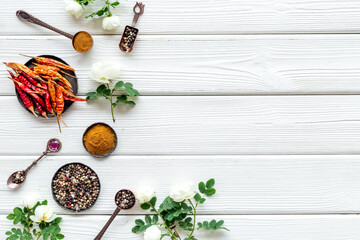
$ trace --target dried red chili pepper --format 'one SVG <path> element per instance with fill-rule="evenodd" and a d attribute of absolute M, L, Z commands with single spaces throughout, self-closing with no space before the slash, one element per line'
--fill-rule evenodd
<path fill-rule="evenodd" d="M 25 107 L 30 111 L 37 117 L 39 116 L 35 113 L 33 103 L 29 96 L 14 82 L 14 83 L 16 90 L 18 93 L 21 99 L 24 104 Z"/>

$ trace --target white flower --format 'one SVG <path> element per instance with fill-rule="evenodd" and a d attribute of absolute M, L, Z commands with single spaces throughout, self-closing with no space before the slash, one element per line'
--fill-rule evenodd
<path fill-rule="evenodd" d="M 160 240 L 161 238 L 161 234 L 162 236 L 161 230 L 156 226 L 154 225 L 148 228 L 147 229 L 144 233 L 144 240 Z"/>
<path fill-rule="evenodd" d="M 73 0 L 65 0 L 65 10 L 71 15 L 75 16 L 76 19 L 79 19 L 83 13 L 84 11 L 83 7 L 80 4 Z"/>
<path fill-rule="evenodd" d="M 103 19 L 102 24 L 103 29 L 106 30 L 113 30 L 118 28 L 119 27 L 120 27 L 121 20 L 119 16 L 110 16 L 112 17 L 107 17 Z"/>
<path fill-rule="evenodd" d="M 181 184 L 183 185 L 178 185 L 173 187 L 170 193 L 170 197 L 176 202 L 181 202 L 185 200 L 185 199 L 189 199 L 195 196 L 196 192 L 193 184 Z"/>
<path fill-rule="evenodd" d="M 29 209 L 31 209 L 37 204 L 38 200 L 36 195 L 27 195 L 22 201 L 23 206 Z"/>
<path fill-rule="evenodd" d="M 137 201 L 141 204 L 145 203 L 146 202 L 150 202 L 150 201 L 154 196 L 155 192 L 152 189 L 148 188 L 140 188 L 136 190 L 136 195 Z"/>
<path fill-rule="evenodd" d="M 47 222 L 51 222 L 56 218 L 56 214 L 55 214 L 53 209 L 48 206 L 44 205 L 40 205 L 42 206 L 38 206 L 35 210 L 35 215 L 30 216 L 30 219 L 34 222 L 41 222 L 43 221 Z"/>
<path fill-rule="evenodd" d="M 116 79 L 119 75 L 121 70 L 121 65 L 110 62 L 98 62 L 94 64 L 93 63 L 91 70 L 91 75 L 90 75 L 92 79 L 100 83 L 104 83 L 107 84 L 112 80 Z"/>

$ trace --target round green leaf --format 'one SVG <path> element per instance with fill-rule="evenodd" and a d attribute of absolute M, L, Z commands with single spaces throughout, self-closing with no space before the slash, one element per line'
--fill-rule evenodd
<path fill-rule="evenodd" d="M 211 179 L 207 181 L 206 186 L 207 189 L 212 188 L 213 188 L 215 184 L 215 180 L 213 179 Z"/>

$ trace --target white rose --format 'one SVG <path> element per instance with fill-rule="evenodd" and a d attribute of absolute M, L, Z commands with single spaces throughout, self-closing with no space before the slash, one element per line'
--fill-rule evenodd
<path fill-rule="evenodd" d="M 94 80 L 100 83 L 104 83 L 107 84 L 112 80 L 116 79 L 119 75 L 121 70 L 121 65 L 110 62 L 98 62 L 94 64 L 93 64 L 91 69 L 91 73 L 90 77 Z"/>
<path fill-rule="evenodd" d="M 71 15 L 75 16 L 76 19 L 79 19 L 83 13 L 84 11 L 83 7 L 80 4 L 73 0 L 65 0 L 65 10 Z"/>
<path fill-rule="evenodd" d="M 53 209 L 48 206 L 44 205 L 40 205 L 42 206 L 38 206 L 35 210 L 35 215 L 30 216 L 30 219 L 34 222 L 41 222 L 43 221 L 47 222 L 51 222 L 56 218 L 56 214 L 55 214 Z"/>
<path fill-rule="evenodd" d="M 110 16 L 112 17 L 107 17 L 103 19 L 102 24 L 103 29 L 106 30 L 113 30 L 118 28 L 119 27 L 120 27 L 121 20 L 119 16 Z"/>
<path fill-rule="evenodd" d="M 185 200 L 185 199 L 189 199 L 195 196 L 196 192 L 193 184 L 181 184 L 183 185 L 178 185 L 173 187 L 170 193 L 170 197 L 176 202 L 181 202 Z"/>
<path fill-rule="evenodd" d="M 135 193 L 138 202 L 141 204 L 145 203 L 146 202 L 150 202 L 150 201 L 154 196 L 155 192 L 152 189 L 148 188 L 140 188 L 136 190 L 136 195 Z"/>
<path fill-rule="evenodd" d="M 161 230 L 156 226 L 154 225 L 148 228 L 147 229 L 144 233 L 144 240 L 160 240 L 161 238 L 161 234 L 162 236 Z"/>
<path fill-rule="evenodd" d="M 29 209 L 31 209 L 37 204 L 38 200 L 38 199 L 36 195 L 27 195 L 22 201 L 22 205 L 25 207 Z"/>

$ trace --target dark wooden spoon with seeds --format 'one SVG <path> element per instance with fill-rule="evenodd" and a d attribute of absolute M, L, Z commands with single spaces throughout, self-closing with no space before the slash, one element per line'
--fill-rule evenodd
<path fill-rule="evenodd" d="M 103 236 L 110 225 L 121 210 L 128 210 L 134 207 L 134 206 L 136 202 L 136 198 L 133 192 L 129 190 L 125 189 L 121 189 L 123 190 L 118 191 L 115 196 L 115 203 L 117 207 L 113 213 L 110 218 L 104 226 L 99 233 L 94 239 L 95 240 L 100 240 Z"/>

